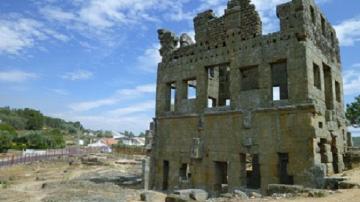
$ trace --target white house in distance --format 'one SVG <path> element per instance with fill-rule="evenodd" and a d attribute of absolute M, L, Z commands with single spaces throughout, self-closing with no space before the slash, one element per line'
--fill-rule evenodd
<path fill-rule="evenodd" d="M 114 131 L 112 131 L 113 138 L 119 141 L 121 141 L 124 145 L 131 146 L 145 146 L 145 137 L 129 137 L 122 134 L 118 132 Z"/>
<path fill-rule="evenodd" d="M 102 151 L 107 153 L 111 153 L 112 151 L 111 147 L 104 143 L 100 141 L 99 141 L 95 143 L 93 143 L 88 145 L 88 147 L 96 148 L 100 148 L 101 150 Z"/>
<path fill-rule="evenodd" d="M 118 141 L 122 141 L 123 144 L 130 146 L 145 146 L 145 138 L 139 137 L 126 137 L 121 139 Z"/>

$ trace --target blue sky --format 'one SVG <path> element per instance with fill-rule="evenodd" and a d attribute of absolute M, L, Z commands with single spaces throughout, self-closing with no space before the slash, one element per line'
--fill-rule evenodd
<path fill-rule="evenodd" d="M 87 127 L 92 129 L 131 130 L 137 132 L 147 129 L 148 123 L 154 115 L 156 70 L 160 57 L 158 53 L 159 48 L 156 29 L 167 28 L 180 34 L 184 32 L 193 35 L 192 18 L 199 12 L 210 8 L 221 16 L 228 0 L 69 0 L 0 0 L 0 106 L 8 106 L 17 108 L 30 107 L 38 109 L 48 115 L 75 121 L 79 120 Z M 346 102 L 352 102 L 355 96 L 360 94 L 360 2 L 356 0 L 318 0 L 319 6 L 337 30 L 340 41 L 345 83 Z M 276 5 L 289 0 L 253 0 L 262 18 L 264 25 L 264 34 L 278 31 L 278 21 L 275 15 Z"/>

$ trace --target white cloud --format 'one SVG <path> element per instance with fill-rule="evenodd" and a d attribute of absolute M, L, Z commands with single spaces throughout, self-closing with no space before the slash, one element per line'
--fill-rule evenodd
<path fill-rule="evenodd" d="M 0 20 L 0 53 L 13 54 L 19 54 L 23 49 L 33 47 L 37 41 L 45 40 L 51 38 L 63 41 L 67 41 L 68 39 L 66 36 L 53 30 L 46 28 L 43 24 L 38 21 L 32 19 L 24 18 L 19 18 L 15 19 L 8 19 L 4 20 L 4 19 Z"/>
<path fill-rule="evenodd" d="M 0 81 L 3 82 L 12 82 L 17 83 L 24 82 L 29 80 L 38 78 L 38 75 L 37 75 L 33 73 L 26 72 L 17 70 L 12 70 L 8 71 L 0 71 Z"/>
<path fill-rule="evenodd" d="M 359 65 L 360 64 L 356 64 L 354 65 L 352 70 L 345 71 L 343 77 L 344 75 L 344 94 L 347 95 L 359 95 L 360 93 L 360 70 L 356 69 L 357 65 Z"/>
<path fill-rule="evenodd" d="M 115 117 L 123 117 L 123 116 L 132 114 L 141 112 L 152 111 L 155 109 L 155 102 L 154 100 L 151 100 L 147 101 L 133 105 L 127 107 L 115 109 L 109 112 L 107 113 Z"/>
<path fill-rule="evenodd" d="M 97 108 L 104 106 L 112 105 L 118 103 L 119 99 L 120 98 L 105 98 L 107 99 L 103 99 L 91 101 L 82 102 L 78 103 L 74 103 L 69 106 L 72 110 L 77 111 L 87 111 L 92 109 Z"/>
<path fill-rule="evenodd" d="M 136 87 L 132 89 L 122 89 L 115 92 L 114 94 L 109 97 L 97 100 L 88 101 L 76 103 L 72 104 L 68 107 L 74 111 L 87 111 L 101 107 L 114 105 L 122 101 L 137 98 L 147 94 L 154 94 L 156 91 L 156 85 L 154 84 L 148 84 L 146 85 L 141 85 Z"/>
<path fill-rule="evenodd" d="M 76 121 L 80 121 L 86 128 L 90 128 L 96 130 L 109 130 L 122 131 L 126 130 L 136 132 L 134 133 L 139 133 L 144 131 L 144 130 L 148 129 L 149 125 L 149 124 L 152 120 L 152 119 L 151 115 L 148 115 L 144 113 L 141 114 L 124 116 L 122 117 L 116 117 L 105 115 L 82 116 L 64 116 L 62 117 L 67 118 L 70 120 Z"/>
<path fill-rule="evenodd" d="M 44 15 L 49 19 L 50 19 L 62 22 L 66 22 L 74 20 L 76 20 L 76 16 L 72 13 L 71 12 L 67 12 L 63 10 L 60 8 L 54 7 L 50 7 L 48 6 L 41 9 L 40 12 Z"/>
<path fill-rule="evenodd" d="M 159 44 L 155 44 L 150 48 L 146 49 L 143 54 L 137 57 L 137 67 L 138 67 L 143 70 L 150 72 L 156 72 L 158 63 L 161 62 L 161 57 L 159 52 L 160 46 Z"/>
<path fill-rule="evenodd" d="M 93 129 L 99 129 L 114 130 L 119 131 L 128 130 L 133 131 L 137 133 L 141 132 L 147 129 L 150 122 L 154 113 L 155 105 L 155 100 L 146 100 L 139 103 L 127 105 L 126 107 L 112 109 L 95 115 L 82 115 L 75 111 L 67 113 L 60 114 L 54 115 L 69 120 L 76 121 L 80 121 L 85 127 Z"/>
<path fill-rule="evenodd" d="M 356 42 L 360 41 L 360 17 L 358 17 L 354 18 L 348 19 L 333 27 L 336 29 L 337 35 L 340 41 L 340 45 L 345 46 L 351 46 L 355 45 Z"/>
<path fill-rule="evenodd" d="M 75 71 L 66 73 L 60 77 L 67 80 L 75 81 L 80 80 L 87 80 L 92 78 L 93 77 L 93 73 L 89 71 L 85 70 L 77 70 Z"/>
<path fill-rule="evenodd" d="M 158 16 L 158 11 L 169 11 L 169 13 L 174 13 L 174 9 L 178 15 L 182 15 L 181 10 L 183 3 L 190 0 L 171 1 L 167 0 L 89 0 L 81 0 L 74 3 L 75 9 L 67 11 L 59 7 L 53 6 L 48 6 L 42 9 L 41 10 L 42 14 L 52 20 L 56 20 L 60 22 L 72 22 L 77 24 L 77 28 L 81 27 L 82 30 L 85 27 L 100 29 L 101 30 L 123 25 L 134 24 L 141 22 L 150 21 L 152 22 L 159 21 Z M 176 14 L 173 18 L 176 19 Z"/>
<path fill-rule="evenodd" d="M 134 97 L 138 96 L 142 94 L 151 93 L 155 93 L 156 91 L 156 85 L 154 84 L 147 84 L 145 85 L 140 85 L 132 89 L 124 89 L 118 90 L 116 94 L 120 96 Z"/>

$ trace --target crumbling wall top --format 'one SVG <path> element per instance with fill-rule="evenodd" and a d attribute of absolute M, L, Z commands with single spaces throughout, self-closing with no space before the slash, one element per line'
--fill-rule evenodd
<path fill-rule="evenodd" d="M 307 41 L 312 41 L 325 55 L 329 56 L 330 60 L 340 63 L 340 52 L 339 45 L 335 30 L 327 20 L 316 5 L 314 0 L 293 0 L 277 6 L 277 10 L 276 14 L 280 21 L 280 32 L 270 34 L 262 36 L 262 24 L 259 13 L 256 10 L 255 6 L 251 4 L 251 0 L 229 0 L 223 16 L 217 17 L 212 10 L 207 10 L 199 14 L 194 18 L 195 42 L 187 35 L 183 34 L 180 38 L 170 31 L 164 30 L 159 30 L 159 37 L 161 45 L 160 53 L 163 57 L 163 61 L 169 62 L 173 59 L 176 60 L 184 55 L 193 55 L 204 50 L 218 49 L 221 47 L 233 49 L 237 46 L 242 46 L 246 43 L 245 47 L 253 47 L 266 46 L 263 44 L 269 44 L 269 38 L 280 35 L 280 40 L 286 40 L 295 39 L 300 42 Z M 278 41 L 276 38 L 270 41 Z"/>

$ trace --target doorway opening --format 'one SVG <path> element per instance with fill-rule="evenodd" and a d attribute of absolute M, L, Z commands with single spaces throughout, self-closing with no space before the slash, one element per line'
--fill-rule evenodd
<path fill-rule="evenodd" d="M 214 162 L 215 164 L 215 185 L 214 187 L 216 192 L 221 193 L 227 193 L 228 191 L 228 162 Z"/>
<path fill-rule="evenodd" d="M 259 155 L 257 154 L 253 154 L 245 153 L 247 154 L 242 154 L 240 155 L 241 159 L 241 164 L 245 165 L 246 166 L 241 168 L 245 169 L 246 177 L 246 186 L 249 188 L 255 189 L 259 189 L 261 185 L 260 165 L 259 160 Z"/>
<path fill-rule="evenodd" d="M 164 191 L 167 190 L 168 190 L 168 186 L 169 172 L 169 161 L 166 161 L 166 159 L 163 163 L 163 187 L 162 187 Z"/>
<path fill-rule="evenodd" d="M 338 150 L 336 144 L 337 146 L 337 141 L 335 136 L 332 136 L 331 149 L 333 160 L 333 166 L 334 172 L 335 174 L 339 173 L 339 167 L 338 163 L 339 161 L 338 154 Z"/>
<path fill-rule="evenodd" d="M 279 172 L 280 184 L 282 184 L 293 185 L 294 183 L 293 176 L 290 176 L 288 173 L 289 156 L 288 153 L 278 153 L 279 161 Z"/>

